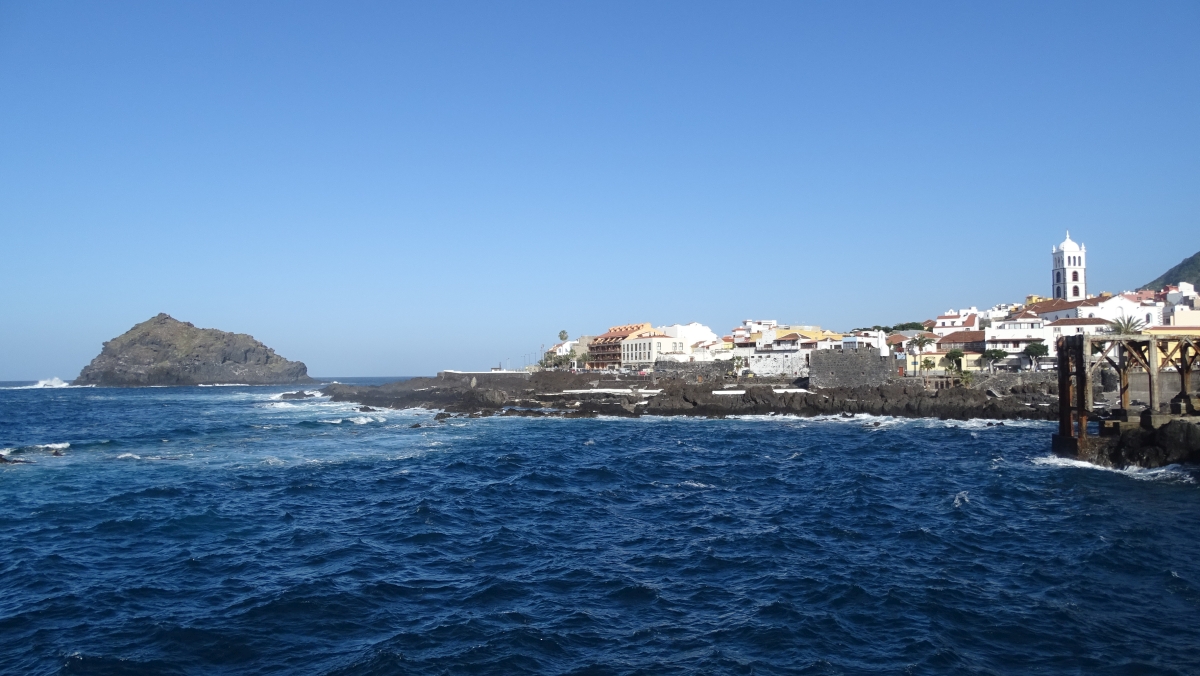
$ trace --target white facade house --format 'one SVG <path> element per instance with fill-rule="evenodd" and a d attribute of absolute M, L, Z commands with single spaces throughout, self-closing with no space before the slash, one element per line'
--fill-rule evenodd
<path fill-rule="evenodd" d="M 978 315 L 974 313 L 962 314 L 958 311 L 951 309 L 944 314 L 939 316 L 934 320 L 935 324 L 931 331 L 939 337 L 943 337 L 952 333 L 965 330 L 978 330 Z"/>
<path fill-rule="evenodd" d="M 725 342 L 720 339 L 712 341 L 702 341 L 691 346 L 691 353 L 686 361 L 697 362 L 707 362 L 729 360 L 733 358 L 734 354 L 733 350 L 726 348 Z"/>
<path fill-rule="evenodd" d="M 1033 312 L 1025 311 L 985 328 L 985 348 L 989 350 L 1003 350 L 1011 356 L 1001 363 L 1006 365 L 1024 368 L 1031 365 L 1033 361 L 1023 352 L 1029 345 L 1035 343 L 1050 343 L 1046 321 Z"/>
<path fill-rule="evenodd" d="M 621 366 L 629 368 L 643 368 L 652 367 L 655 361 L 668 353 L 681 351 L 680 341 L 653 329 L 633 333 L 621 342 Z"/>
<path fill-rule="evenodd" d="M 749 342 L 754 334 L 760 334 L 767 331 L 773 330 L 779 326 L 777 320 L 755 320 L 749 319 L 743 321 L 742 325 L 733 329 L 731 333 L 735 343 L 742 343 Z"/>
<path fill-rule="evenodd" d="M 984 311 L 976 312 L 981 320 L 990 320 L 993 324 L 1005 319 L 1010 316 L 1013 312 L 1018 310 L 1020 306 L 1012 303 L 1000 303 Z"/>
<path fill-rule="evenodd" d="M 1081 300 L 1087 298 L 1086 273 L 1086 247 L 1071 240 L 1068 230 L 1065 240 L 1060 244 L 1052 248 L 1051 297 L 1068 300 Z"/>
<path fill-rule="evenodd" d="M 1052 322 L 1047 325 L 1049 343 L 1053 344 L 1058 337 L 1068 335 L 1092 335 L 1111 332 L 1111 326 L 1108 320 L 1094 317 L 1086 317 L 1082 318 L 1070 318 L 1062 319 Z"/>
<path fill-rule="evenodd" d="M 842 350 L 853 349 L 871 348 L 879 351 L 882 356 L 887 356 L 891 354 L 890 346 L 887 343 L 887 334 L 879 329 L 875 331 L 861 331 L 843 336 L 842 341 Z"/>
<path fill-rule="evenodd" d="M 752 354 L 747 356 L 747 365 L 753 374 L 760 377 L 773 376 L 806 376 L 809 372 L 809 356 L 815 347 L 815 341 L 807 340 L 798 333 L 773 330 L 765 331 L 762 338 L 756 341 L 756 347 Z"/>
<path fill-rule="evenodd" d="M 1146 326 L 1161 326 L 1166 325 L 1167 315 L 1166 303 L 1160 301 L 1156 302 L 1147 301 L 1142 303 L 1138 310 L 1140 319 L 1144 322 Z"/>
<path fill-rule="evenodd" d="M 553 346 L 549 351 L 556 356 L 566 356 L 576 349 L 579 341 L 573 340 L 568 340 Z"/>
<path fill-rule="evenodd" d="M 700 361 L 711 361 L 717 358 L 732 358 L 732 353 L 718 357 L 717 353 L 722 351 L 723 343 L 709 327 L 696 322 L 685 324 L 679 324 L 658 327 L 655 331 L 671 338 L 667 343 L 667 351 L 662 354 L 661 358 L 677 362 Z"/>

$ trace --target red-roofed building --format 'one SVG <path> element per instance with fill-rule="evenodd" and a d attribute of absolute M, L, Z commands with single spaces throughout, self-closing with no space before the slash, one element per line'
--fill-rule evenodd
<path fill-rule="evenodd" d="M 651 329 L 651 323 L 642 323 L 610 327 L 607 332 L 594 338 L 589 345 L 589 355 L 588 368 L 599 369 L 619 367 L 621 363 L 622 349 L 622 342 L 631 335 L 637 332 Z"/>
<path fill-rule="evenodd" d="M 958 331 L 967 330 L 975 330 L 979 327 L 978 316 L 974 313 L 963 315 L 953 311 L 937 317 L 932 332 L 941 337 Z"/>

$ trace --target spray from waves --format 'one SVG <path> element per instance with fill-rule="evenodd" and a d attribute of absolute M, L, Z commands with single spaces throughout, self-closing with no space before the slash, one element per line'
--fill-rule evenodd
<path fill-rule="evenodd" d="M 1109 468 L 1082 461 L 1054 456 L 1032 458 L 1031 464 L 1057 468 L 1071 468 L 1096 470 L 1123 475 L 1137 480 L 1148 481 L 1175 481 L 1183 483 L 1196 483 L 1196 476 L 1186 468 L 1176 464 L 1158 468 L 1148 469 L 1137 467 L 1131 467 L 1123 469 Z"/>
<path fill-rule="evenodd" d="M 37 381 L 35 384 L 4 388 L 3 389 L 19 390 L 34 389 L 60 389 L 71 388 L 94 387 L 94 385 L 72 385 L 56 377 Z"/>
<path fill-rule="evenodd" d="M 5 455 L 13 453 L 40 452 L 46 452 L 57 453 L 69 448 L 72 444 L 65 442 L 60 443 L 42 444 L 35 444 L 23 446 L 0 449 L 0 454 Z"/>

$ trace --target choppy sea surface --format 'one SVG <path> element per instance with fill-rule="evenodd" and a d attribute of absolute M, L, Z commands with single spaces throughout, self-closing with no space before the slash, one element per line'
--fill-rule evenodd
<path fill-rule="evenodd" d="M 1050 425 L 876 418 L 592 419 L 483 418 L 434 424 L 428 411 L 366 411 L 324 400 L 282 401 L 283 388 L 0 388 L 0 446 L 10 462 L 0 466 L 0 674 L 55 674 L 731 673 L 736 674 L 1200 674 L 1200 489 L 1194 469 L 1112 472 L 1055 459 L 1048 452 Z"/>

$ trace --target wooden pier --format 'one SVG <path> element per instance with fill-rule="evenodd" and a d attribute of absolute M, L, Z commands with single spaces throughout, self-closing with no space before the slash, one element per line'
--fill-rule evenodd
<path fill-rule="evenodd" d="M 1200 354 L 1200 337 L 1192 335 L 1097 335 L 1061 336 L 1057 341 L 1059 408 L 1058 432 L 1052 436 L 1052 449 L 1060 455 L 1091 461 L 1114 445 L 1124 431 L 1131 429 L 1156 429 L 1175 419 L 1197 420 L 1200 397 L 1192 393 L 1191 375 Z M 1089 435 L 1088 422 L 1094 415 L 1094 385 L 1099 381 L 1100 371 L 1109 366 L 1116 372 L 1121 405 L 1099 420 L 1099 435 Z M 1131 415 L 1130 378 L 1140 374 L 1148 379 L 1148 402 L 1141 415 Z M 1177 372 L 1180 386 L 1178 393 L 1167 402 L 1162 401 L 1161 382 L 1164 372 Z"/>

